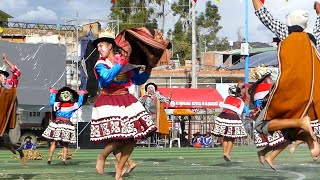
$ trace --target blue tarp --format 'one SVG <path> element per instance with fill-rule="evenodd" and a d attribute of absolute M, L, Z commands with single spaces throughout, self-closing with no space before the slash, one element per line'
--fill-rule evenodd
<path fill-rule="evenodd" d="M 249 59 L 249 68 L 251 68 L 255 67 L 260 66 L 263 64 L 267 66 L 276 66 L 278 65 L 277 52 L 278 51 L 271 51 L 267 52 L 261 53 L 251 56 Z M 228 68 L 228 69 L 233 70 L 240 69 L 244 69 L 245 67 L 245 62 L 244 60 L 240 62 Z"/>

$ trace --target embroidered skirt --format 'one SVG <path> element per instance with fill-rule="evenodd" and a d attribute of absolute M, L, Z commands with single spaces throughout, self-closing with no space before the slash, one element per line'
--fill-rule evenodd
<path fill-rule="evenodd" d="M 288 141 L 284 138 L 284 137 L 281 131 L 279 130 L 272 133 L 270 133 L 267 135 L 260 133 L 255 130 L 254 131 L 254 142 L 257 148 L 263 148 L 269 146 L 275 147 L 276 146 Z"/>
<path fill-rule="evenodd" d="M 49 124 L 45 131 L 43 132 L 42 136 L 48 139 L 70 143 L 76 143 L 76 134 L 75 127 L 70 120 L 52 120 Z"/>
<path fill-rule="evenodd" d="M 311 126 L 316 137 L 320 138 L 320 125 L 318 120 L 314 120 L 312 121 L 311 122 Z"/>
<path fill-rule="evenodd" d="M 156 131 L 156 127 L 154 123 L 144 107 L 132 94 L 126 93 L 127 94 L 114 95 L 100 94 L 95 103 L 93 108 L 91 126 L 90 141 L 94 141 L 96 142 L 103 141 L 107 141 L 117 139 L 127 139 L 132 138 L 136 140 L 148 137 L 155 131 Z"/>
<path fill-rule="evenodd" d="M 247 135 L 244 125 L 240 118 L 237 114 L 234 114 L 223 112 L 216 118 L 214 127 L 212 131 L 212 134 L 216 136 L 220 136 L 233 138 L 237 138 L 246 137 Z"/>

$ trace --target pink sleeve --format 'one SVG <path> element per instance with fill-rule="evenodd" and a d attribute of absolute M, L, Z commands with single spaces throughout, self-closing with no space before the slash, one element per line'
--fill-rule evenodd
<path fill-rule="evenodd" d="M 18 86 L 19 78 L 21 74 L 21 71 L 15 66 L 11 69 L 12 75 L 10 79 L 7 79 L 8 83 L 11 87 L 12 88 L 16 88 Z"/>

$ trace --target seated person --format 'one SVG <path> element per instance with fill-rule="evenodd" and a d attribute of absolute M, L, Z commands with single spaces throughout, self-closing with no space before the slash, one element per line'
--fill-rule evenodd
<path fill-rule="evenodd" d="M 34 150 L 36 147 L 36 145 L 32 143 L 32 137 L 28 136 L 27 135 L 24 141 L 24 144 L 23 149 Z"/>
<path fill-rule="evenodd" d="M 200 132 L 196 132 L 198 133 L 193 134 L 194 138 L 192 140 L 193 147 L 200 148 L 198 147 L 202 147 L 201 143 L 202 139 L 201 141 L 201 136 Z"/>
<path fill-rule="evenodd" d="M 211 134 L 210 132 L 207 132 L 204 138 L 203 136 L 202 139 L 201 143 L 202 147 L 212 147 L 213 143 L 212 139 Z"/>

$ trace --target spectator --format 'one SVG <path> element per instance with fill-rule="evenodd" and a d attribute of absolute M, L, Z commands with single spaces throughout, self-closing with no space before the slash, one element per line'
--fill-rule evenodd
<path fill-rule="evenodd" d="M 36 149 L 36 145 L 32 143 L 32 137 L 28 136 L 26 136 L 26 138 L 24 140 L 24 144 L 23 149 L 28 149 L 32 150 Z"/>
<path fill-rule="evenodd" d="M 197 148 L 201 148 L 202 147 L 201 142 L 201 136 L 200 132 L 196 132 L 198 133 L 193 134 L 194 137 L 192 141 L 193 147 Z"/>
<path fill-rule="evenodd" d="M 202 147 L 212 147 L 213 143 L 212 139 L 211 134 L 210 132 L 207 132 L 205 136 L 205 137 L 202 138 L 201 143 Z"/>

